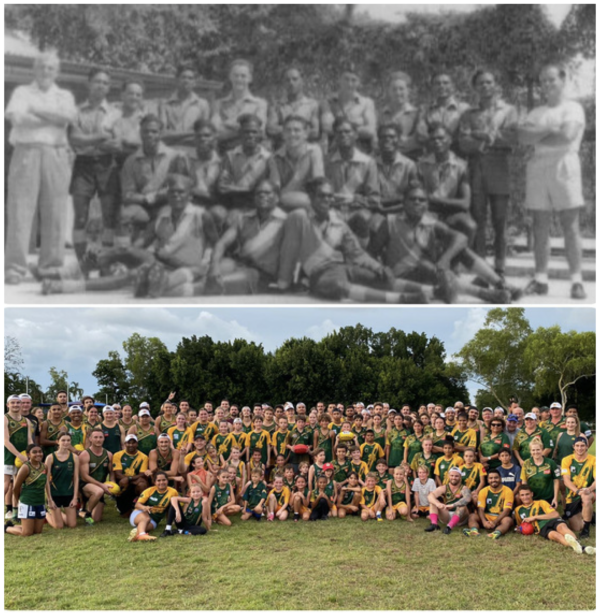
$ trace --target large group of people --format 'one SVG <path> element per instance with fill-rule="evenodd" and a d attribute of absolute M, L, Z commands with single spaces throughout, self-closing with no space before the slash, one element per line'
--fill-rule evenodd
<path fill-rule="evenodd" d="M 306 93 L 302 69 L 293 66 L 284 71 L 283 99 L 268 102 L 252 93 L 253 65 L 244 59 L 232 61 L 229 72 L 230 94 L 209 103 L 195 92 L 198 76 L 195 67 L 183 64 L 177 71 L 177 91 L 162 101 L 144 101 L 144 84 L 136 79 L 123 82 L 120 105 L 107 101 L 112 85 L 110 71 L 100 67 L 89 72 L 89 98 L 77 108 L 72 94 L 56 85 L 59 57 L 45 51 L 34 61 L 34 83 L 15 88 L 6 110 L 13 150 L 8 179 L 5 283 L 18 285 L 31 270 L 46 294 L 131 288 L 137 298 L 306 291 L 323 299 L 383 303 L 457 302 L 460 293 L 493 303 L 511 303 L 524 293 L 547 294 L 550 221 L 557 211 L 564 235 L 571 277 L 571 298 L 585 299 L 581 270 L 580 209 L 584 205 L 578 152 L 586 123 L 582 106 L 566 98 L 567 74 L 559 65 L 545 65 L 539 76 L 544 103 L 520 119 L 515 107 L 503 100 L 493 70 L 476 70 L 471 83 L 478 102 L 471 107 L 458 99 L 448 70 L 431 75 L 431 90 L 418 107 L 412 104 L 411 79 L 406 72 L 391 72 L 384 102 L 378 109 L 372 99 L 360 93 L 360 73 L 355 66 L 341 66 L 337 93 L 325 100 L 315 100 Z M 530 145 L 533 151 L 527 162 L 527 194 L 524 207 L 532 211 L 536 276 L 522 289 L 506 284 L 507 220 L 511 190 L 509 159 L 518 143 Z M 65 264 L 65 210 L 69 193 L 74 207 L 73 243 L 78 265 Z M 37 266 L 27 266 L 33 220 L 39 205 L 41 245 Z M 494 235 L 493 265 L 486 257 L 488 208 Z M 93 198 L 100 201 L 101 219 L 89 216 Z"/>
<path fill-rule="evenodd" d="M 41 532 L 46 522 L 56 530 L 100 523 L 108 497 L 114 500 L 119 514 L 131 522 L 130 541 L 155 541 L 154 530 L 166 518 L 162 537 L 205 534 L 215 524 L 226 526 L 240 522 L 315 521 L 356 516 L 365 521 L 430 521 L 423 531 L 449 534 L 459 527 L 469 539 L 484 533 L 494 541 L 514 530 L 538 535 L 581 553 L 594 554 L 596 548 L 584 544 L 595 521 L 595 457 L 587 451 L 595 439 L 589 425 L 579 419 L 577 406 L 532 407 L 526 414 L 514 398 L 508 408 L 479 408 L 459 402 L 447 407 L 432 403 L 415 407 L 405 404 L 398 411 L 385 403 L 318 403 L 309 409 L 303 402 L 272 405 L 263 403 L 240 407 L 224 398 L 216 408 L 208 400 L 197 410 L 184 398 L 176 400 L 173 392 L 154 413 L 145 401 L 134 411 L 131 405 L 115 403 L 98 408 L 90 395 L 70 404 L 63 390 L 48 410 L 33 407 L 29 394 L 10 395 L 4 420 L 6 533 L 27 537 Z"/>

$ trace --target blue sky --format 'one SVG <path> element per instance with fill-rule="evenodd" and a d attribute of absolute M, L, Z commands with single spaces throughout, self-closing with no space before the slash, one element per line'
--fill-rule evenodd
<path fill-rule="evenodd" d="M 122 355 L 122 342 L 135 332 L 147 337 L 157 336 L 173 351 L 182 337 L 209 335 L 216 340 L 225 341 L 240 338 L 262 344 L 267 351 L 273 351 L 288 338 L 306 336 L 318 340 L 340 327 L 361 324 L 376 331 L 386 331 L 393 327 L 437 337 L 443 341 L 449 357 L 466 343 L 484 323 L 487 307 L 441 307 L 413 308 L 368 308 L 348 307 L 326 308 L 272 308 L 258 307 L 236 308 L 118 308 L 5 308 L 5 335 L 15 337 L 20 343 L 25 364 L 23 372 L 45 387 L 51 382 L 47 371 L 53 366 L 67 371 L 70 381 L 78 382 L 85 392 L 94 394 L 99 387 L 91 374 L 99 360 L 107 357 L 108 351 L 117 349 Z M 595 311 L 590 308 L 529 308 L 525 313 L 533 328 L 560 325 L 563 330 L 595 331 Z M 473 396 L 478 387 L 469 385 Z"/>

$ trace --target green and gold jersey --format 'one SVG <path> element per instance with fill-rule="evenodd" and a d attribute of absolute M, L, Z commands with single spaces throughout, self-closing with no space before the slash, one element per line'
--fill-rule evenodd
<path fill-rule="evenodd" d="M 515 437 L 513 444 L 513 450 L 518 451 L 523 461 L 529 459 L 531 455 L 529 448 L 530 443 L 535 438 L 540 438 L 544 449 L 548 448 L 553 449 L 554 443 L 548 431 L 542 429 L 538 426 L 530 435 L 523 429 L 520 430 Z"/>
<path fill-rule="evenodd" d="M 319 465 L 319 464 L 315 462 L 312 467 L 314 468 L 313 478 L 312 483 L 312 485 L 310 485 L 311 489 L 316 490 L 317 486 L 317 480 L 320 476 L 324 474 L 323 467 Z"/>
<path fill-rule="evenodd" d="M 404 458 L 404 444 L 410 434 L 407 430 L 393 428 L 388 431 L 386 443 L 390 448 L 388 464 L 390 468 L 396 467 L 402 463 Z"/>
<path fill-rule="evenodd" d="M 332 422 L 328 425 L 328 429 L 332 431 L 335 435 L 334 434 L 334 438 L 339 435 L 339 434 L 342 430 L 342 427 L 343 421 L 338 424 L 333 422 Z"/>
<path fill-rule="evenodd" d="M 462 484 L 466 486 L 471 490 L 476 489 L 479 485 L 482 476 L 486 476 L 486 471 L 482 464 L 475 461 L 470 469 L 465 465 L 460 466 L 462 480 Z"/>
<path fill-rule="evenodd" d="M 179 429 L 177 426 L 172 426 L 166 432 L 172 442 L 174 447 L 179 450 L 184 446 L 193 441 L 193 433 L 190 428 Z"/>
<path fill-rule="evenodd" d="M 222 455 L 224 459 L 228 459 L 231 451 L 231 447 L 233 443 L 232 439 L 230 438 L 230 434 L 222 434 L 218 433 L 213 437 L 211 442 L 217 450 L 217 454 L 220 456 Z"/>
<path fill-rule="evenodd" d="M 290 434 L 289 443 L 291 446 L 300 445 L 304 445 L 312 447 L 313 441 L 313 436 L 304 429 L 301 433 L 296 429 Z M 301 454 L 297 454 L 291 451 L 290 459 L 290 463 L 294 464 L 298 464 L 303 461 L 309 461 L 309 457 L 308 453 Z"/>
<path fill-rule="evenodd" d="M 74 492 L 74 486 L 75 464 L 73 457 L 73 453 L 69 452 L 68 457 L 63 461 L 59 460 L 56 452 L 51 454 L 53 459 L 50 480 L 51 496 L 73 496 Z"/>
<path fill-rule="evenodd" d="M 381 488 L 377 484 L 373 490 L 368 490 L 365 486 L 361 491 L 361 499 L 360 504 L 369 508 L 371 508 L 376 504 L 380 494 L 381 494 Z"/>
<path fill-rule="evenodd" d="M 100 482 L 105 482 L 109 474 L 109 460 L 108 451 L 103 448 L 101 453 L 97 456 L 90 447 L 87 451 L 89 455 L 89 476 L 94 479 Z"/>
<path fill-rule="evenodd" d="M 330 429 L 328 429 L 327 434 L 323 434 L 320 428 L 315 432 L 317 435 L 317 448 L 322 448 L 325 452 L 325 462 L 332 462 L 333 458 L 333 443 L 331 437 L 334 432 Z"/>
<path fill-rule="evenodd" d="M 386 430 L 382 429 L 378 432 L 374 430 L 375 434 L 375 438 L 374 439 L 375 443 L 379 444 L 383 451 L 385 449 L 387 441 Z"/>
<path fill-rule="evenodd" d="M 122 418 L 118 420 L 119 425 L 123 428 L 126 434 L 128 433 L 128 432 L 131 428 L 132 427 L 136 425 L 136 422 L 133 418 L 130 423 L 126 423 Z"/>
<path fill-rule="evenodd" d="M 392 475 L 388 472 L 386 472 L 382 475 L 378 473 L 377 474 L 377 485 L 381 487 L 383 491 L 387 486 L 388 481 L 392 479 Z"/>
<path fill-rule="evenodd" d="M 391 486 L 392 505 L 394 506 L 400 503 L 406 503 L 406 491 L 407 485 L 404 481 L 399 485 L 397 485 L 395 480 L 394 481 L 392 478 L 390 488 Z"/>
<path fill-rule="evenodd" d="M 42 463 L 39 468 L 35 468 L 29 461 L 25 464 L 29 470 L 29 474 L 22 484 L 21 494 L 19 499 L 21 503 L 31 506 L 41 506 L 45 504 L 45 493 L 47 478 L 46 466 Z"/>
<path fill-rule="evenodd" d="M 596 460 L 595 456 L 588 454 L 583 461 L 578 461 L 574 455 L 569 455 L 562 460 L 561 467 L 562 476 L 568 476 L 578 489 L 589 487 L 595 480 L 595 476 Z M 566 504 L 579 501 L 582 497 L 577 495 L 568 488 L 566 498 Z"/>
<path fill-rule="evenodd" d="M 241 478 L 242 478 L 245 465 L 243 461 L 242 460 L 238 460 L 237 464 L 232 460 L 231 459 L 228 463 L 236 468 L 236 477 Z"/>
<path fill-rule="evenodd" d="M 20 453 L 26 451 L 28 444 L 28 436 L 29 424 L 26 418 L 21 416 L 19 421 L 14 419 L 8 414 L 6 414 L 8 425 L 8 433 L 10 441 Z M 17 457 L 5 447 L 4 452 L 4 464 L 7 465 L 14 466 L 16 458 Z"/>
<path fill-rule="evenodd" d="M 453 490 L 451 485 L 446 483 L 446 488 L 445 492 L 443 496 L 445 505 L 449 505 L 453 504 L 458 501 L 462 498 L 462 491 L 464 487 L 461 483 L 458 487 L 456 491 Z"/>
<path fill-rule="evenodd" d="M 252 457 L 248 463 L 248 470 L 247 474 L 250 478 L 251 474 L 251 473 L 254 468 L 258 468 L 261 472 L 263 476 L 264 476 L 266 469 L 266 468 L 265 464 L 260 461 L 257 463 L 255 463 Z"/>
<path fill-rule="evenodd" d="M 212 502 L 211 509 L 213 515 L 220 508 L 228 503 L 230 499 L 232 491 L 231 486 L 228 482 L 224 487 L 220 487 L 218 483 L 214 484 L 213 489 L 215 490 L 214 495 Z"/>
<path fill-rule="evenodd" d="M 67 432 L 71 437 L 71 446 L 75 447 L 79 446 L 83 450 L 85 442 L 86 434 L 86 427 L 83 423 L 77 427 L 71 423 L 67 423 Z"/>
<path fill-rule="evenodd" d="M 376 443 L 372 443 L 370 444 L 366 442 L 360 446 L 361 454 L 361 458 L 367 465 L 368 471 L 372 471 L 375 467 L 377 460 L 385 456 L 384 452 L 380 445 Z"/>
<path fill-rule="evenodd" d="M 434 471 L 434 475 L 438 476 L 442 484 L 448 484 L 448 471 L 451 467 L 455 466 L 459 467 L 465 464 L 462 458 L 458 453 L 454 453 L 451 459 L 449 460 L 444 456 L 437 459 Z"/>
<path fill-rule="evenodd" d="M 158 423 L 159 433 L 167 433 L 169 428 L 175 425 L 175 419 L 173 416 L 169 421 L 164 415 L 160 415 L 158 419 Z"/>
<path fill-rule="evenodd" d="M 270 443 L 270 437 L 268 432 L 262 430 L 258 432 L 253 431 L 246 435 L 246 445 L 251 450 L 255 448 L 261 451 L 261 461 L 266 464 L 268 456 L 268 447 Z"/>
<path fill-rule="evenodd" d="M 253 426 L 252 419 L 249 424 L 248 422 L 247 424 L 243 419 L 242 421 L 242 431 L 246 434 L 250 434 L 253 430 Z"/>
<path fill-rule="evenodd" d="M 191 425 L 190 428 L 193 434 L 193 439 L 200 435 L 204 435 L 207 442 L 210 442 L 213 436 L 218 433 L 218 429 L 216 425 L 209 421 L 205 423 L 199 422 L 201 421 L 197 421 Z"/>
<path fill-rule="evenodd" d="M 352 427 L 352 431 L 355 435 L 359 446 L 365 442 L 365 438 L 366 428 L 361 428 L 363 429 L 358 430 L 354 424 Z"/>
<path fill-rule="evenodd" d="M 67 432 L 67 425 L 63 419 L 57 424 L 52 423 L 50 420 L 47 420 L 47 439 L 56 442 L 61 432 Z M 42 446 L 45 458 L 57 450 L 57 446 Z"/>
<path fill-rule="evenodd" d="M 332 501 L 332 503 L 335 495 L 335 484 L 333 480 L 330 480 L 327 484 L 327 485 L 324 491 Z"/>
<path fill-rule="evenodd" d="M 165 492 L 160 492 L 156 486 L 153 486 L 142 492 L 138 499 L 138 503 L 151 507 L 151 510 L 148 514 L 153 521 L 158 524 L 166 514 L 172 497 L 177 497 L 178 493 L 174 488 L 168 487 Z"/>
<path fill-rule="evenodd" d="M 162 471 L 166 471 L 170 470 L 173 459 L 173 452 L 171 448 L 169 448 L 167 454 L 163 456 L 163 455 L 158 448 L 156 448 L 157 458 L 157 465 L 158 469 Z"/>
<path fill-rule="evenodd" d="M 287 448 L 287 444 L 289 443 L 289 439 L 290 431 L 282 432 L 278 430 L 271 434 L 271 444 L 275 449 L 277 454 L 281 454 L 287 457 L 290 452 Z"/>
<path fill-rule="evenodd" d="M 243 495 L 243 500 L 247 502 L 248 506 L 253 509 L 259 504 L 262 499 L 266 501 L 267 495 L 267 489 L 265 484 L 263 481 L 259 481 L 255 486 L 252 482 L 247 486 L 245 491 Z"/>
<path fill-rule="evenodd" d="M 351 470 L 350 462 L 346 460 L 344 463 L 340 464 L 337 460 L 333 462 L 334 468 L 334 475 L 333 477 L 335 481 L 339 483 L 343 483 L 347 478 Z"/>
<path fill-rule="evenodd" d="M 246 434 L 242 431 L 238 432 L 232 431 L 229 435 L 231 438 L 231 447 L 236 446 L 242 451 L 244 450 L 246 442 Z"/>
<path fill-rule="evenodd" d="M 535 500 L 552 500 L 554 497 L 554 480 L 560 479 L 561 472 L 554 460 L 544 457 L 542 463 L 538 466 L 534 463 L 533 458 L 525 460 L 521 470 L 521 482 L 528 484 L 532 491 Z"/>
<path fill-rule="evenodd" d="M 460 431 L 458 427 L 455 427 L 451 433 L 456 443 L 466 447 L 471 447 L 476 448 L 477 444 L 477 434 L 475 430 L 468 428 L 465 432 Z"/>
<path fill-rule="evenodd" d="M 140 424 L 136 428 L 136 435 L 138 439 L 138 450 L 147 456 L 157 445 L 157 438 L 154 425 L 151 425 L 148 430 L 144 430 Z"/>
<path fill-rule="evenodd" d="M 482 488 L 478 495 L 477 507 L 483 510 L 484 513 L 494 516 L 498 516 L 507 508 L 511 509 L 514 504 L 514 496 L 513 491 L 508 487 L 502 485 L 498 491 L 493 491 L 490 486 Z"/>
<path fill-rule="evenodd" d="M 122 471 L 125 476 L 135 476 L 148 470 L 148 456 L 138 450 L 138 452 L 133 457 L 123 450 L 118 452 L 113 455 L 113 469 L 116 471 Z"/>
<path fill-rule="evenodd" d="M 344 490 L 343 492 L 342 501 L 342 505 L 347 506 L 352 504 L 354 497 L 355 496 L 357 492 L 356 491 Z"/>
<path fill-rule="evenodd" d="M 408 450 L 407 463 L 411 464 L 414 457 L 418 453 L 422 452 L 422 440 L 423 436 L 419 437 L 414 434 L 410 434 L 406 439 L 404 443 L 404 448 Z"/>
<path fill-rule="evenodd" d="M 543 500 L 534 501 L 530 506 L 526 507 L 522 505 L 517 507 L 515 511 L 515 517 L 517 526 L 521 525 L 523 519 L 534 516 L 548 514 L 556 511 L 547 502 Z M 539 534 L 540 531 L 551 519 L 544 519 L 542 520 L 537 520 L 532 523 L 535 529 L 535 533 Z"/>
<path fill-rule="evenodd" d="M 284 486 L 278 491 L 274 489 L 270 490 L 269 496 L 274 494 L 278 507 L 284 506 L 284 505 L 288 504 L 291 496 L 291 493 L 288 487 Z"/>
<path fill-rule="evenodd" d="M 555 444 L 558 438 L 559 433 L 566 431 L 566 426 L 565 419 L 561 417 L 561 420 L 556 424 L 552 423 L 551 420 L 545 421 L 539 424 L 538 427 L 547 432 L 552 442 Z"/>
<path fill-rule="evenodd" d="M 433 452 L 427 460 L 422 451 L 414 456 L 410 467 L 413 472 L 415 477 L 417 477 L 417 473 L 419 466 L 425 466 L 427 469 L 429 478 L 434 478 L 434 473 L 437 457 Z"/>
<path fill-rule="evenodd" d="M 278 428 L 278 424 L 274 421 L 269 425 L 267 425 L 264 421 L 263 424 L 263 430 L 267 431 L 271 436 Z"/>
<path fill-rule="evenodd" d="M 498 453 L 502 450 L 511 450 L 510 438 L 504 433 L 494 436 L 491 433 L 486 435 L 480 445 L 479 449 L 482 455 L 486 457 L 490 457 Z M 489 461 L 489 469 L 494 469 L 501 465 L 500 459 L 494 459 Z"/>
<path fill-rule="evenodd" d="M 369 470 L 367 465 L 364 461 L 360 461 L 360 464 L 355 464 L 352 460 L 350 463 L 351 471 L 356 472 L 360 480 L 364 481 Z"/>
<path fill-rule="evenodd" d="M 197 526 L 201 525 L 202 521 L 202 517 L 203 507 L 202 498 L 200 501 L 196 503 L 193 500 L 188 504 L 184 514 L 184 517 L 188 525 Z"/>

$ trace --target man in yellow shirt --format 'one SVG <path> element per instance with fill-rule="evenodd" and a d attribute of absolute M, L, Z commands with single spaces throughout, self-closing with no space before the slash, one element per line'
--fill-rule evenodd
<path fill-rule="evenodd" d="M 121 494 L 116 498 L 117 508 L 121 515 L 125 517 L 129 515 L 133 508 L 134 499 L 150 486 L 151 473 L 148 466 L 149 461 L 147 456 L 138 450 L 138 439 L 136 435 L 130 434 L 125 437 L 125 450 L 119 451 L 113 455 L 113 467 L 115 478 L 121 489 Z"/>

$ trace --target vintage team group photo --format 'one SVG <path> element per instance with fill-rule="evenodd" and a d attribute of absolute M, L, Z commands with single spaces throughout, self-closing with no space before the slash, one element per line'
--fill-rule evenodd
<path fill-rule="evenodd" d="M 593 610 L 596 603 L 596 4 L 301 4 L 200 4 L 5 4 L 4 243 L 4 609 L 11 611 L 197 610 L 230 611 L 481 611 Z"/>

